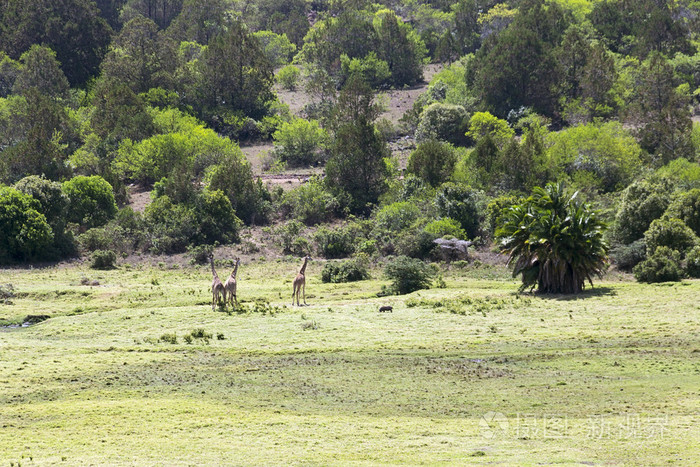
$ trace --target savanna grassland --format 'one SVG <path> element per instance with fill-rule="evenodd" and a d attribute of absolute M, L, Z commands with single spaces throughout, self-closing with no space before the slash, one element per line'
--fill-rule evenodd
<path fill-rule="evenodd" d="M 29 327 L 0 328 L 0 457 L 2 465 L 87 464 L 147 465 L 236 464 L 540 464 L 697 465 L 700 461 L 698 413 L 700 408 L 700 327 L 698 320 L 700 280 L 648 285 L 611 275 L 578 297 L 517 295 L 518 285 L 503 267 L 483 265 L 443 271 L 445 286 L 402 296 L 376 297 L 384 282 L 378 269 L 371 280 L 348 284 L 321 284 L 319 276 L 323 261 L 311 262 L 307 271 L 307 307 L 290 308 L 291 281 L 298 262 L 268 260 L 243 263 L 239 272 L 239 296 L 247 313 L 211 312 L 210 272 L 206 266 L 174 269 L 127 266 L 100 273 L 80 266 L 0 271 L 0 284 L 14 284 L 13 304 L 0 305 L 2 323 L 21 323 L 27 315 L 50 315 L 50 319 Z M 378 305 L 393 304 L 394 313 L 377 313 Z M 80 285 L 83 278 L 100 281 L 98 286 Z M 218 267 L 221 278 L 228 274 L 227 267 Z"/>

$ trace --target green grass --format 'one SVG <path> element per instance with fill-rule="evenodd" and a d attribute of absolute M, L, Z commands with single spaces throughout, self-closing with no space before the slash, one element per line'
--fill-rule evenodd
<path fill-rule="evenodd" d="M 308 267 L 307 307 L 291 308 L 291 282 L 299 263 L 283 261 L 241 265 L 238 297 L 249 309 L 256 300 L 271 302 L 265 314 L 211 312 L 208 267 L 172 270 L 137 268 L 98 272 L 78 267 L 0 271 L 0 284 L 13 283 L 16 294 L 12 305 L 0 305 L 0 323 L 21 323 L 26 315 L 50 315 L 51 319 L 27 328 L 0 328 L 0 465 L 83 464 L 430 464 L 471 463 L 540 464 L 699 464 L 700 354 L 700 281 L 648 286 L 610 278 L 578 298 L 516 295 L 517 285 L 502 268 L 486 266 L 444 272 L 447 288 L 422 291 L 405 296 L 375 297 L 386 282 L 378 279 L 352 284 L 321 284 L 319 260 Z M 99 287 L 80 285 L 82 276 L 100 281 Z M 199 329 L 213 337 L 185 340 Z M 394 313 L 377 313 L 382 304 L 393 304 Z"/>

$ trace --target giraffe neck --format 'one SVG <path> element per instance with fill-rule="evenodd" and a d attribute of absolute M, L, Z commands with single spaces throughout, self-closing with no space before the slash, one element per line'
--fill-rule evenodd
<path fill-rule="evenodd" d="M 237 272 L 239 266 L 240 260 L 237 260 L 231 277 L 236 278 Z"/>
<path fill-rule="evenodd" d="M 214 262 L 213 258 L 210 258 L 210 262 L 212 273 L 214 278 L 218 278 L 218 276 L 215 270 L 214 266 Z"/>
<path fill-rule="evenodd" d="M 305 274 L 305 269 L 307 265 L 308 258 L 305 258 L 304 261 L 302 268 L 300 270 L 300 274 Z"/>

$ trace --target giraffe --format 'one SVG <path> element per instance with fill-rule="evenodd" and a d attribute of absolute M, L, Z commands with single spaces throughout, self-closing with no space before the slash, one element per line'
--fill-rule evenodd
<path fill-rule="evenodd" d="M 215 311 L 215 308 L 221 296 L 223 296 L 224 305 L 226 302 L 226 291 L 223 284 L 219 278 L 215 270 L 214 265 L 213 253 L 209 254 L 210 263 L 212 271 L 213 278 L 212 287 L 212 292 L 213 296 L 212 301 L 212 311 Z"/>
<path fill-rule="evenodd" d="M 229 298 L 229 300 L 232 306 L 237 304 L 236 290 L 237 284 L 236 278 L 238 269 L 240 262 L 240 258 L 236 258 L 236 261 L 234 269 L 229 277 L 223 285 L 225 293 Z M 226 301 L 226 298 L 223 299 Z"/>
<path fill-rule="evenodd" d="M 297 306 L 300 306 L 299 301 L 299 294 L 302 290 L 303 296 L 304 305 L 307 305 L 305 299 L 305 270 L 308 262 L 311 258 L 307 255 L 304 259 L 304 262 L 299 272 L 293 282 L 293 297 L 292 306 L 294 306 L 294 297 L 296 297 Z"/>

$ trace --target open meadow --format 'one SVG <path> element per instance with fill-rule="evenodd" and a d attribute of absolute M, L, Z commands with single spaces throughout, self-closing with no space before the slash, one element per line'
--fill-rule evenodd
<path fill-rule="evenodd" d="M 578 297 L 517 295 L 518 284 L 502 266 L 479 265 L 442 271 L 446 286 L 400 296 L 376 297 L 383 284 L 381 270 L 374 271 L 374 280 L 345 284 L 321 284 L 322 261 L 311 262 L 307 271 L 307 307 L 290 307 L 291 283 L 298 260 L 250 261 L 240 267 L 238 295 L 248 313 L 211 312 L 210 271 L 205 265 L 179 268 L 127 266 L 101 273 L 80 266 L 0 271 L 0 283 L 14 285 L 13 304 L 0 305 L 0 457 L 3 465 L 21 465 L 364 464 L 613 464 L 700 465 L 700 320 L 700 280 L 647 286 L 611 276 Z M 6 327 L 23 321 L 27 315 L 49 315 L 50 319 L 28 327 Z M 394 305 L 393 313 L 378 313 L 379 305 Z M 99 281 L 99 285 L 80 285 L 83 278 Z M 218 266 L 219 276 L 228 276 L 228 267 Z"/>

